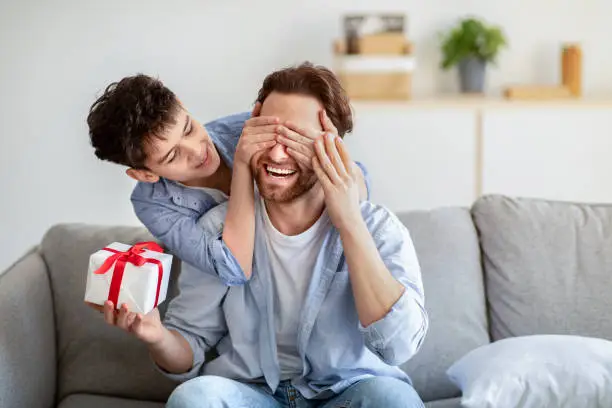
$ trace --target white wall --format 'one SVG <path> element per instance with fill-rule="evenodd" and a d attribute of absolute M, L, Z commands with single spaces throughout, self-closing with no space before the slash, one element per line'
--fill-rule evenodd
<path fill-rule="evenodd" d="M 36 243 L 51 224 L 70 221 L 110 224 L 136 224 L 128 198 L 132 185 L 120 167 L 96 161 L 89 146 L 84 116 L 97 93 L 109 82 L 139 71 L 160 76 L 202 120 L 249 108 L 263 76 L 274 69 L 306 59 L 325 64 L 331 64 L 331 42 L 340 32 L 340 15 L 347 11 L 399 11 L 409 13 L 409 35 L 416 43 L 419 68 L 413 82 L 416 97 L 457 90 L 454 73 L 441 73 L 437 68 L 439 58 L 435 34 L 463 14 L 474 13 L 503 25 L 511 40 L 512 49 L 502 55 L 499 68 L 490 71 L 489 86 L 494 94 L 507 82 L 558 82 L 559 47 L 562 41 L 582 41 L 585 54 L 585 91 L 591 95 L 612 94 L 612 49 L 608 44 L 612 29 L 608 22 L 612 12 L 612 2 L 605 0 L 511 0 L 422 0 L 336 1 L 236 0 L 218 1 L 156 0 L 59 1 L 26 0 L 0 3 L 0 193 L 0 271 L 11 263 L 23 250 Z M 385 157 L 374 155 L 360 158 L 375 170 Z M 409 140 L 398 140 L 398 149 L 409 147 Z"/>

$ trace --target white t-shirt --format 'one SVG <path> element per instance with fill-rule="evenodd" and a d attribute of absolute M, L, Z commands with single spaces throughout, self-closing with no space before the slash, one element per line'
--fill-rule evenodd
<path fill-rule="evenodd" d="M 264 213 L 264 219 L 265 237 L 268 249 L 274 293 L 274 310 L 276 333 L 277 350 L 281 373 L 281 380 L 287 380 L 302 373 L 302 362 L 298 352 L 297 341 L 298 329 L 302 310 L 315 263 L 325 237 L 331 225 L 329 218 L 326 212 L 307 230 L 300 234 L 292 236 L 284 235 L 273 226 L 269 218 L 265 205 L 262 200 L 261 207 Z"/>

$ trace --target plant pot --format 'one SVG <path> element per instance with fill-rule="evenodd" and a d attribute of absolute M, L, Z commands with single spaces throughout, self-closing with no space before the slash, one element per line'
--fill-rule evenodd
<path fill-rule="evenodd" d="M 462 60 L 458 63 L 458 68 L 460 80 L 460 88 L 463 93 L 484 93 L 484 85 L 486 69 L 486 62 L 478 58 L 470 57 Z"/>

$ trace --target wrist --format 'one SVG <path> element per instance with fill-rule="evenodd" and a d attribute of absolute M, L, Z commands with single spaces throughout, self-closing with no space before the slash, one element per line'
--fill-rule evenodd
<path fill-rule="evenodd" d="M 347 215 L 340 221 L 336 227 L 343 239 L 343 236 L 349 237 L 360 233 L 364 231 L 368 231 L 367 226 L 360 212 L 356 214 L 351 216 Z"/>
<path fill-rule="evenodd" d="M 250 173 L 250 161 L 245 161 L 237 158 L 234 163 L 233 168 L 234 171 L 241 171 L 248 170 Z"/>
<path fill-rule="evenodd" d="M 242 161 L 236 161 L 234 164 L 232 178 L 234 179 L 238 178 L 239 179 L 245 178 L 250 179 L 252 179 L 252 174 L 251 169 L 249 164 Z"/>
<path fill-rule="evenodd" d="M 164 350 L 168 348 L 168 345 L 173 341 L 173 336 L 171 332 L 165 326 L 161 325 L 161 334 L 158 339 L 152 341 L 146 342 L 149 349 L 151 353 L 157 353 Z"/>

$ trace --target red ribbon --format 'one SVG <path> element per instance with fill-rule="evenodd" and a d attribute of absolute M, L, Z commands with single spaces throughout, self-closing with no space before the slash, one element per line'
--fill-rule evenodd
<path fill-rule="evenodd" d="M 152 263 L 158 266 L 158 277 L 156 294 L 154 307 L 157 307 L 163 274 L 163 265 L 159 260 L 151 258 L 143 258 L 140 254 L 146 250 L 154 251 L 163 253 L 163 249 L 155 242 L 141 242 L 132 246 L 128 251 L 122 252 L 107 247 L 102 249 L 115 253 L 104 261 L 101 267 L 94 271 L 94 274 L 104 274 L 110 270 L 112 266 L 116 263 L 110 285 L 108 300 L 112 302 L 116 308 L 124 272 L 125 266 L 128 262 L 139 267 L 147 263 Z"/>

